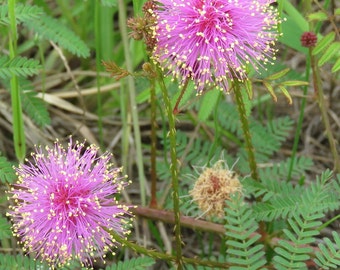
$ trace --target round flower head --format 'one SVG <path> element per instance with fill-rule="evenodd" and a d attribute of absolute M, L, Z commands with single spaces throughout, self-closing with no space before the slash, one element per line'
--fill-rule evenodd
<path fill-rule="evenodd" d="M 232 171 L 228 169 L 223 167 L 224 161 L 219 161 L 211 168 L 205 168 L 197 180 L 192 190 L 189 192 L 193 199 L 198 205 L 198 206 L 203 212 L 209 216 L 216 216 L 220 218 L 224 217 L 224 209 L 226 205 L 225 201 L 230 199 L 230 195 L 233 194 L 242 192 L 242 187 L 240 182 L 236 174 Z"/>
<path fill-rule="evenodd" d="M 83 143 L 72 144 L 71 138 L 66 150 L 57 140 L 53 148 L 46 147 L 46 152 L 40 147 L 32 154 L 33 162 L 27 161 L 27 165 L 20 165 L 16 169 L 18 177 L 18 183 L 14 185 L 10 192 L 15 203 L 10 209 L 9 215 L 13 223 L 13 234 L 18 237 L 26 252 L 35 254 L 39 258 L 50 264 L 52 269 L 59 267 L 74 259 L 80 260 L 83 266 L 92 266 L 91 256 L 105 258 L 105 253 L 112 250 L 115 245 L 114 240 L 109 233 L 110 229 L 121 235 L 129 233 L 127 225 L 130 214 L 128 207 L 118 204 L 113 195 L 120 192 L 128 182 L 120 176 L 121 168 L 114 168 L 110 162 L 111 154 L 106 153 L 98 157 L 98 148 L 93 145 L 86 148 Z"/>
<path fill-rule="evenodd" d="M 272 47 L 277 39 L 277 11 L 271 4 L 275 0 L 158 0 L 160 4 L 154 11 L 157 22 L 155 30 L 156 45 L 153 54 L 153 59 L 160 64 L 162 68 L 168 69 L 173 76 L 179 79 L 182 86 L 188 78 L 192 79 L 199 94 L 208 86 L 215 86 L 219 89 L 229 91 L 228 80 L 236 79 L 241 81 L 247 78 L 247 66 L 252 65 L 255 70 L 269 62 L 275 51 Z"/>
<path fill-rule="evenodd" d="M 304 32 L 301 36 L 300 40 L 302 45 L 302 46 L 307 47 L 314 47 L 316 45 L 317 41 L 317 35 L 315 33 L 311 32 Z"/>

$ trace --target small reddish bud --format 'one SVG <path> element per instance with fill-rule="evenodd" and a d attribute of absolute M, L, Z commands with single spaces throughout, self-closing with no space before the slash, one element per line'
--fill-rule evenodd
<path fill-rule="evenodd" d="M 301 36 L 300 42 L 301 40 L 301 45 L 305 47 L 314 47 L 316 45 L 317 41 L 317 37 L 315 33 L 311 32 L 304 32 Z"/>

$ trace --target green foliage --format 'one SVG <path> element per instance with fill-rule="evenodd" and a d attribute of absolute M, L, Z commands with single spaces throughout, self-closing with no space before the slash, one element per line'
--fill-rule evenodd
<path fill-rule="evenodd" d="M 293 185 L 285 182 L 281 183 L 286 179 L 291 161 L 291 157 L 282 162 L 273 164 L 269 166 L 259 169 L 260 183 L 249 178 L 247 178 L 242 182 L 248 192 L 252 194 L 257 198 L 263 195 L 262 200 L 263 202 L 267 201 L 273 196 L 281 194 L 282 189 L 286 189 L 285 193 L 289 194 L 291 192 L 295 189 L 298 194 L 303 188 L 302 186 L 297 186 L 293 187 Z M 301 157 L 294 160 L 292 175 L 293 178 L 297 180 L 302 179 L 307 170 L 309 170 L 313 164 L 311 158 Z"/>
<path fill-rule="evenodd" d="M 11 230 L 11 226 L 5 217 L 4 218 L 2 214 L 0 214 L 0 240 L 11 238 L 12 234 Z"/>
<path fill-rule="evenodd" d="M 182 167 L 188 167 L 184 165 L 201 166 L 207 165 L 207 158 L 209 155 L 210 150 L 213 146 L 212 142 L 198 138 L 193 138 L 188 136 L 185 132 L 177 131 L 177 135 L 176 140 L 177 140 L 176 147 L 177 154 L 181 159 L 182 163 Z M 162 179 L 168 179 L 170 172 L 169 174 L 168 166 L 167 162 L 163 163 L 164 162 L 159 162 L 155 165 L 157 165 L 158 172 L 158 176 Z M 219 158 L 223 150 L 219 147 L 215 151 L 215 158 Z M 164 140 L 164 148 L 169 150 L 169 144 L 168 140 Z M 182 171 L 182 173 L 188 173 L 188 171 Z"/>
<path fill-rule="evenodd" d="M 23 108 L 36 124 L 42 127 L 43 126 L 49 125 L 51 120 L 50 119 L 48 111 L 44 102 L 41 98 L 37 97 L 36 93 L 32 91 L 23 91 L 21 92 L 21 96 L 23 107 Z"/>
<path fill-rule="evenodd" d="M 320 250 L 315 253 L 316 257 L 314 260 L 316 264 L 324 269 L 338 269 L 340 266 L 340 238 L 339 234 L 335 231 L 332 232 L 332 233 L 335 243 L 330 240 L 329 238 L 324 238 L 323 237 L 324 243 L 319 244 L 318 246 Z"/>
<path fill-rule="evenodd" d="M 273 154 L 279 150 L 283 142 L 285 141 L 293 127 L 293 121 L 288 117 L 283 117 L 271 120 L 265 125 L 250 117 L 250 130 L 252 137 L 252 142 L 255 149 L 255 158 L 258 163 L 265 163 L 271 158 Z M 238 168 L 242 173 L 249 173 L 246 151 L 241 141 L 243 137 L 238 114 L 234 105 L 226 102 L 220 102 L 217 113 L 218 120 L 219 124 L 228 137 L 234 140 L 237 144 L 241 144 L 241 147 L 237 156 L 239 157 Z"/>
<path fill-rule="evenodd" d="M 43 10 L 39 7 L 19 4 L 15 6 L 15 10 L 16 18 L 18 22 L 25 22 L 31 20 L 39 20 L 40 16 L 44 14 Z M 6 4 L 0 6 L 0 24 L 7 25 L 9 25 L 8 9 L 8 5 Z"/>
<path fill-rule="evenodd" d="M 155 260 L 153 258 L 147 257 L 136 257 L 138 258 L 133 258 L 129 260 L 123 261 L 125 262 L 119 261 L 117 264 L 109 266 L 106 267 L 105 270 L 143 270 L 155 264 Z"/>
<path fill-rule="evenodd" d="M 336 61 L 332 68 L 332 72 L 337 72 L 340 68 L 340 53 L 339 55 L 340 47 L 340 42 L 334 42 L 334 39 L 336 35 L 335 32 L 332 31 L 322 38 L 313 49 L 312 54 L 315 55 L 319 55 L 320 57 L 318 63 L 319 66 L 323 66 L 325 63 L 330 62 L 335 59 L 336 59 Z"/>
<path fill-rule="evenodd" d="M 202 97 L 200 107 L 198 114 L 198 116 L 199 120 L 203 122 L 208 119 L 208 118 L 213 110 L 217 105 L 220 97 L 222 93 L 220 92 L 215 89 L 204 93 L 204 95 Z"/>
<path fill-rule="evenodd" d="M 275 268 L 280 270 L 287 269 L 307 269 L 305 262 L 311 258 L 309 254 L 313 251 L 312 247 L 305 245 L 311 244 L 315 242 L 314 236 L 318 235 L 319 231 L 315 229 L 323 223 L 319 220 L 325 215 L 319 213 L 311 207 L 301 213 L 295 212 L 292 217 L 287 220 L 287 221 L 290 226 L 290 230 L 286 229 L 283 230 L 285 235 L 289 241 L 285 240 L 279 240 L 278 245 L 279 246 L 274 249 L 277 254 L 273 259 Z"/>
<path fill-rule="evenodd" d="M 227 238 L 226 244 L 227 246 L 227 262 L 238 266 L 230 266 L 230 270 L 237 269 L 239 270 L 244 269 L 261 269 L 266 263 L 264 256 L 263 245 L 256 243 L 261 237 L 256 231 L 258 229 L 258 225 L 253 216 L 252 209 L 248 204 L 244 202 L 244 198 L 240 196 L 232 196 L 231 200 L 227 202 L 227 207 L 225 208 L 226 232 L 225 234 Z"/>
<path fill-rule="evenodd" d="M 283 118 L 278 118 L 268 122 L 266 126 L 264 126 L 257 122 L 253 121 L 250 127 L 251 132 L 254 146 L 256 150 L 255 154 L 258 163 L 267 162 L 271 156 L 281 148 L 283 142 L 285 141 L 293 127 L 293 121 L 288 117 L 281 117 Z"/>
<path fill-rule="evenodd" d="M 300 37 L 302 33 L 309 30 L 308 22 L 295 6 L 288 0 L 283 0 L 279 2 L 283 11 L 282 18 L 285 18 L 281 26 L 282 35 L 278 40 L 287 46 L 304 53 L 307 53 L 307 49 L 301 46 Z"/>
<path fill-rule="evenodd" d="M 42 38 L 53 41 L 69 51 L 74 54 L 81 57 L 88 57 L 90 53 L 88 47 L 75 33 L 65 26 L 61 24 L 59 20 L 52 18 L 45 14 L 40 7 L 27 5 L 18 4 L 15 9 L 17 21 L 25 24 L 28 28 L 32 30 Z M 9 25 L 8 9 L 8 5 L 4 5 L 0 7 L 0 24 Z M 108 4 L 113 1 L 106 0 L 105 3 Z"/>
<path fill-rule="evenodd" d="M 13 183 L 16 178 L 16 176 L 15 172 L 13 168 L 13 164 L 10 163 L 6 158 L 7 157 L 0 156 L 0 181 L 3 183 Z"/>
<path fill-rule="evenodd" d="M 205 166 L 211 149 L 213 148 L 213 143 L 202 139 L 189 137 L 185 132 L 177 131 L 176 143 L 177 147 L 176 148 L 178 156 L 181 158 L 181 165 L 179 174 L 180 180 L 181 178 L 179 193 L 181 200 L 180 207 L 181 211 L 187 215 L 194 216 L 200 216 L 202 212 L 198 209 L 197 205 L 192 202 L 192 198 L 188 196 L 188 192 L 199 175 L 199 170 Z M 157 170 L 157 174 L 160 179 L 166 180 L 170 178 L 170 174 L 168 160 L 157 162 L 156 166 Z M 222 148 L 217 146 L 213 154 L 215 154 L 210 163 L 212 164 L 220 158 L 222 154 Z M 165 208 L 172 209 L 172 201 L 170 196 L 167 196 L 168 200 Z M 168 150 L 169 144 L 168 140 L 164 140 L 164 148 Z"/>
<path fill-rule="evenodd" d="M 41 38 L 53 41 L 69 51 L 74 54 L 81 57 L 88 57 L 90 53 L 89 49 L 85 43 L 69 29 L 58 21 L 58 20 L 50 17 L 46 15 L 39 17 L 39 20 L 30 20 L 25 22 L 25 25 L 39 35 Z"/>
<path fill-rule="evenodd" d="M 303 187 L 298 185 L 294 187 L 292 184 L 284 181 L 270 180 L 262 180 L 262 185 L 257 185 L 257 194 L 264 195 L 264 201 L 254 204 L 254 211 L 255 217 L 259 220 L 272 221 L 281 218 L 289 218 L 293 217 L 293 214 L 299 213 L 303 214 L 306 209 L 311 208 L 315 211 L 322 212 L 331 211 L 340 208 L 340 202 L 338 198 L 340 194 L 340 190 L 334 182 L 330 180 L 332 175 L 330 171 L 326 171 L 321 175 L 321 179 L 318 177 L 315 182 L 313 182 L 308 186 Z M 260 189 L 267 190 L 264 192 L 259 192 Z M 251 186 L 255 189 L 255 185 Z"/>
<path fill-rule="evenodd" d="M 0 270 L 23 270 L 32 269 L 47 270 L 50 268 L 44 264 L 41 263 L 32 258 L 25 256 L 20 255 L 0 254 Z"/>
<path fill-rule="evenodd" d="M 288 227 L 282 230 L 287 240 L 279 240 L 278 245 L 274 250 L 276 254 L 273 259 L 274 266 L 278 269 L 307 269 L 305 262 L 308 261 L 313 250 L 309 245 L 315 242 L 315 236 L 319 234 L 318 227 L 322 224 L 321 220 L 324 216 L 323 212 L 333 210 L 340 207 L 338 198 L 339 196 L 339 190 L 331 179 L 331 171 L 326 171 L 311 184 L 303 189 L 298 188 L 299 193 L 294 187 L 282 188 L 278 196 L 272 197 L 268 203 L 259 203 L 254 206 L 254 211 L 259 219 L 264 220 L 287 219 L 287 223 Z M 264 214 L 266 206 L 268 211 Z M 273 208 L 269 210 L 269 204 Z M 264 211 L 259 214 L 259 210 Z"/>
<path fill-rule="evenodd" d="M 38 73 L 41 68 L 41 67 L 38 61 L 33 59 L 26 59 L 28 58 L 18 56 L 10 60 L 8 56 L 2 55 L 4 56 L 0 56 L 0 78 L 6 80 L 10 79 L 13 75 L 24 77 L 31 76 Z"/>

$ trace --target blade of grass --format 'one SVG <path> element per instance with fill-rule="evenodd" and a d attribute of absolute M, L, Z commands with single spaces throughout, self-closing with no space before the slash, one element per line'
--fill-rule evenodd
<path fill-rule="evenodd" d="M 97 97 L 97 106 L 98 124 L 99 138 L 100 146 L 103 150 L 104 145 L 103 144 L 103 121 L 102 104 L 101 91 L 100 78 L 99 73 L 101 69 L 101 39 L 102 41 L 101 34 L 101 29 L 100 31 L 101 26 L 100 22 L 101 12 L 100 1 L 95 1 L 95 11 L 94 22 L 95 28 L 95 37 L 96 59 L 96 69 L 97 77 L 96 75 Z"/>
<path fill-rule="evenodd" d="M 11 98 L 13 121 L 13 132 L 15 153 L 18 160 L 22 162 L 26 154 L 26 146 L 23 120 L 22 109 L 18 79 L 17 76 L 13 75 L 10 81 L 11 91 Z M 8 9 L 10 21 L 9 51 L 10 59 L 16 58 L 17 50 L 17 28 L 15 12 L 15 0 L 8 0 Z"/>
<path fill-rule="evenodd" d="M 143 158 L 142 151 L 141 142 L 141 138 L 139 126 L 138 109 L 136 102 L 136 91 L 133 77 L 130 75 L 127 79 L 129 98 L 131 109 L 133 125 L 135 143 L 137 160 L 136 159 L 138 172 L 140 187 L 140 192 L 142 205 L 146 205 L 146 180 L 144 170 Z M 127 70 L 131 72 L 133 69 L 132 57 L 129 48 L 128 34 L 126 22 L 127 22 L 125 0 L 118 0 L 119 20 L 119 24 L 124 48 L 124 52 L 126 63 Z"/>

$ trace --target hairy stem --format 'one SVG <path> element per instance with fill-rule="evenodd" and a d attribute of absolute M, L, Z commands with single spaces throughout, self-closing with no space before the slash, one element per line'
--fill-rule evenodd
<path fill-rule="evenodd" d="M 158 259 L 177 262 L 177 256 L 173 256 L 168 254 L 159 252 L 152 250 L 147 249 L 137 244 L 131 242 L 111 231 L 110 232 L 110 233 L 115 240 L 120 243 L 138 253 L 146 255 L 153 258 Z M 190 258 L 182 257 L 181 260 L 187 264 L 197 265 L 211 267 L 215 267 L 221 269 L 229 269 L 231 265 L 231 264 L 223 262 L 218 262 L 212 261 L 202 260 L 195 258 Z"/>
<path fill-rule="evenodd" d="M 187 88 L 189 80 L 189 78 L 186 78 L 186 79 L 182 88 L 180 95 L 177 100 L 173 110 L 173 114 L 176 115 L 180 112 L 179 108 L 178 108 L 180 101 L 181 101 L 184 94 Z"/>
<path fill-rule="evenodd" d="M 16 156 L 19 161 L 23 161 L 26 154 L 26 145 L 24 127 L 20 94 L 18 79 L 16 75 L 13 75 L 10 81 L 11 93 L 11 99 L 13 122 L 13 135 L 15 152 Z M 16 3 L 15 0 L 8 0 L 8 10 L 10 22 L 9 48 L 9 53 L 10 59 L 16 58 L 17 50 L 17 28 L 15 11 L 15 7 Z"/>
<path fill-rule="evenodd" d="M 168 133 L 170 144 L 170 151 L 171 163 L 170 167 L 172 180 L 173 198 L 173 204 L 175 224 L 174 228 L 175 234 L 176 253 L 176 257 L 177 269 L 179 270 L 183 269 L 182 252 L 181 227 L 180 220 L 179 197 L 178 171 L 177 155 L 176 148 L 176 138 L 175 117 L 172 108 L 170 100 L 166 87 L 162 78 L 162 73 L 159 76 L 159 82 L 162 92 L 169 124 L 169 133 Z"/>
<path fill-rule="evenodd" d="M 235 82 L 235 86 L 234 90 L 235 98 L 239 114 L 243 132 L 246 146 L 246 150 L 248 155 L 248 160 L 251 172 L 251 177 L 255 180 L 259 180 L 258 174 L 257 171 L 257 166 L 255 158 L 255 150 L 252 143 L 248 119 L 246 112 L 245 106 L 240 86 L 238 82 Z"/>
<path fill-rule="evenodd" d="M 157 139 L 156 132 L 157 128 L 156 113 L 157 108 L 156 105 L 157 100 L 156 99 L 155 81 L 153 77 L 150 80 L 151 86 L 150 84 L 150 89 L 151 117 L 151 166 L 150 170 L 151 186 L 151 194 L 150 207 L 153 208 L 157 208 L 157 204 L 156 191 L 157 191 L 156 184 L 157 179 L 156 170 L 156 145 Z"/>

